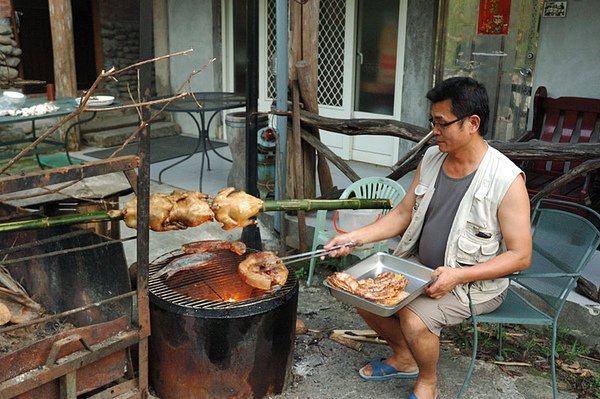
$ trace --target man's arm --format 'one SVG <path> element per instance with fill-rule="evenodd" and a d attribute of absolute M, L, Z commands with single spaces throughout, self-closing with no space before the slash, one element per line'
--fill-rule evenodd
<path fill-rule="evenodd" d="M 333 237 L 324 247 L 326 249 L 334 245 L 350 242 L 360 243 L 360 245 L 387 239 L 403 234 L 410 222 L 416 198 L 414 192 L 415 188 L 418 183 L 420 174 L 420 164 L 419 164 L 410 186 L 402 200 L 395 208 L 378 220 L 368 225 L 353 231 Z M 329 256 L 335 257 L 348 255 L 354 248 L 344 247 L 329 254 Z"/>
<path fill-rule="evenodd" d="M 433 274 L 438 280 L 425 291 L 428 295 L 434 298 L 438 298 L 449 292 L 457 285 L 482 280 L 490 280 L 511 274 L 528 268 L 531 260 L 532 248 L 530 225 L 530 211 L 529 200 L 523 176 L 519 175 L 512 183 L 499 206 L 498 215 L 501 231 L 507 248 L 506 252 L 486 262 L 464 268 L 455 268 L 443 266 L 436 269 Z"/>

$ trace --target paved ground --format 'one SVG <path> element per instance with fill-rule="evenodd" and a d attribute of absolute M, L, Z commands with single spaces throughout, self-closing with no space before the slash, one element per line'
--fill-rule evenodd
<path fill-rule="evenodd" d="M 343 398 L 363 398 L 368 399 L 401 398 L 408 397 L 412 387 L 412 380 L 395 380 L 380 382 L 363 381 L 356 371 L 372 359 L 389 356 L 388 346 L 377 344 L 365 343 L 360 353 L 328 339 L 331 331 L 335 329 L 363 329 L 367 328 L 352 307 L 345 305 L 331 297 L 319 280 L 314 287 L 306 288 L 302 282 L 299 298 L 298 318 L 303 320 L 310 331 L 306 334 L 297 336 L 293 368 L 293 380 L 288 390 L 272 399 Z M 478 362 L 470 386 L 464 398 L 524 398 L 539 399 L 551 397 L 552 393 L 550 379 L 543 376 L 533 376 L 522 370 L 514 370 L 521 376 L 517 377 L 509 377 L 495 365 Z M 442 351 L 439 369 L 440 398 L 451 398 L 456 397 L 468 366 L 469 359 L 458 354 L 457 349 L 448 343 L 442 345 Z M 577 398 L 576 393 L 560 392 L 560 398 Z M 319 269 L 318 274 L 321 280 L 328 272 Z"/>
<path fill-rule="evenodd" d="M 297 335 L 290 383 L 287 390 L 271 399 L 323 399 L 352 398 L 379 399 L 408 397 L 412 387 L 412 380 L 394 380 L 382 382 L 368 382 L 360 379 L 357 370 L 372 359 L 388 356 L 388 348 L 384 345 L 365 343 L 360 353 L 328 339 L 330 332 L 335 329 L 365 329 L 366 327 L 351 307 L 342 304 L 329 295 L 320 282 L 328 272 L 317 268 L 317 280 L 312 288 L 306 288 L 302 279 L 299 296 L 298 317 L 304 321 L 309 330 L 307 334 Z M 493 364 L 478 362 L 475 372 L 465 398 L 520 398 L 543 399 L 552 397 L 551 383 L 547 376 L 533 376 L 523 369 L 512 369 L 516 376 L 510 377 Z M 208 223 L 199 227 L 179 232 L 150 233 L 150 260 L 187 242 L 217 238 L 231 240 L 239 239 L 241 228 L 225 232 L 215 223 Z M 449 342 L 442 345 L 442 352 L 439 367 L 439 398 L 453 398 L 458 393 L 470 360 L 462 355 Z M 197 159 L 192 159 L 188 164 L 167 176 L 169 186 L 152 183 L 151 192 L 169 191 L 175 187 L 186 189 L 197 189 Z M 220 162 L 219 158 L 211 157 L 213 170 L 205 174 L 204 191 L 213 194 L 224 186 L 229 166 Z M 276 239 L 267 228 L 261 227 L 261 235 L 267 249 L 276 248 Z M 125 247 L 129 265 L 135 261 L 135 243 L 126 243 Z M 152 178 L 156 178 L 159 169 L 171 161 L 152 165 Z M 361 175 L 384 175 L 387 171 L 371 170 L 360 172 Z M 577 398 L 577 394 L 561 390 L 559 398 Z M 124 226 L 122 233 L 124 237 L 134 232 Z M 345 182 L 339 178 L 336 184 L 343 186 Z"/>

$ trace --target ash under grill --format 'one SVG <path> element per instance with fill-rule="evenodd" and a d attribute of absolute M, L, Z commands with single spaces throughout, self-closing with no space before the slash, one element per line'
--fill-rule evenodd
<path fill-rule="evenodd" d="M 169 278 L 165 276 L 155 277 L 155 273 L 165 266 L 171 261 L 183 255 L 181 251 L 170 253 L 167 259 L 151 264 L 149 270 L 149 289 L 152 296 L 158 301 L 163 301 L 165 306 L 175 305 L 198 310 L 232 310 L 254 305 L 278 297 L 284 296 L 294 288 L 297 282 L 294 274 L 290 272 L 286 284 L 278 290 L 266 291 L 254 288 L 245 283 L 240 277 L 237 271 L 239 263 L 245 259 L 246 255 L 239 255 L 228 250 L 209 252 L 214 256 L 207 265 L 194 269 L 180 271 Z"/>

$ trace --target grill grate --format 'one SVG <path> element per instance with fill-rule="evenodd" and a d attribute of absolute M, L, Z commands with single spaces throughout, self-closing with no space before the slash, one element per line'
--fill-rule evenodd
<path fill-rule="evenodd" d="M 181 251 L 169 253 L 167 259 L 152 263 L 149 268 L 149 289 L 152 294 L 165 301 L 175 305 L 196 309 L 232 309 L 255 305 L 262 302 L 285 295 L 295 286 L 296 276 L 290 271 L 286 284 L 277 291 L 266 291 L 253 288 L 242 281 L 237 272 L 238 265 L 244 259 L 245 255 L 240 256 L 228 250 L 210 252 L 215 256 L 208 264 L 199 268 L 180 271 L 168 279 L 163 276 L 157 277 L 153 276 L 169 262 L 183 255 Z"/>

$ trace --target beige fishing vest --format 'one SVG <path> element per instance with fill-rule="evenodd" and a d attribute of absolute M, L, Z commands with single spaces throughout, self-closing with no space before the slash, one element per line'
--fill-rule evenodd
<path fill-rule="evenodd" d="M 467 267 L 484 262 L 506 251 L 497 215 L 499 205 L 508 189 L 517 176 L 523 173 L 516 165 L 500 152 L 488 145 L 488 149 L 477 170 L 473 179 L 460 203 L 449 234 L 445 254 L 445 265 L 451 267 Z M 423 225 L 426 212 L 435 190 L 434 186 L 443 162 L 447 154 L 440 152 L 436 145 L 426 151 L 421 164 L 420 179 L 415 189 L 416 200 L 411 221 L 393 255 L 407 257 L 415 253 Z M 505 290 L 509 283 L 507 279 L 476 281 L 471 287 L 471 297 L 474 304 L 482 303 L 494 298 Z M 467 285 L 458 285 L 452 291 L 463 304 L 468 305 Z"/>

